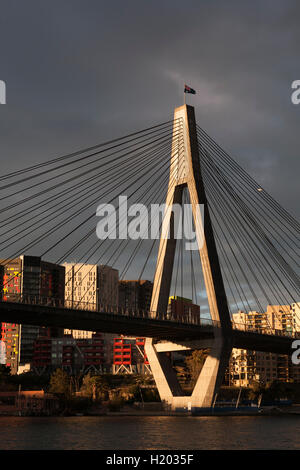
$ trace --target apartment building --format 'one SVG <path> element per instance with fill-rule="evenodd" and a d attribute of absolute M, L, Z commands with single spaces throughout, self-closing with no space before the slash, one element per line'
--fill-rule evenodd
<path fill-rule="evenodd" d="M 92 264 L 68 263 L 63 264 L 65 268 L 65 306 L 70 307 L 99 311 L 107 309 L 114 311 L 118 309 L 118 270 L 114 269 L 109 266 Z"/>
<path fill-rule="evenodd" d="M 167 317 L 171 318 L 175 320 L 180 321 L 185 320 L 191 323 L 197 323 L 200 319 L 200 306 L 192 303 L 192 300 L 178 296 L 170 296 L 169 299 L 167 311 Z"/>
<path fill-rule="evenodd" d="M 40 257 L 23 255 L 17 258 L 9 260 L 0 260 L 2 267 L 2 300 L 13 302 L 25 301 L 27 302 L 63 305 L 64 299 L 65 269 L 62 266 L 44 261 Z M 42 328 L 38 326 L 28 325 L 19 325 L 2 322 L 1 327 L 1 340 L 5 343 L 6 357 L 6 365 L 10 367 L 12 374 L 18 373 L 18 370 L 24 368 L 25 364 L 30 364 L 32 360 L 34 344 Z"/>
<path fill-rule="evenodd" d="M 229 365 L 228 381 L 230 385 L 246 387 L 250 386 L 254 382 L 258 382 L 265 383 L 274 381 L 291 382 L 296 382 L 300 383 L 300 366 L 294 365 L 289 356 L 263 352 L 238 349 L 233 349 Z M 257 330 L 263 333 L 279 334 L 285 334 L 289 335 L 300 330 L 299 325 L 299 303 L 295 303 L 290 305 L 267 305 L 267 312 L 260 312 L 252 311 L 248 313 L 241 311 L 233 314 L 233 320 L 238 328 L 249 330 Z"/>
<path fill-rule="evenodd" d="M 119 280 L 119 307 L 124 310 L 141 311 L 145 311 L 145 312 L 150 310 L 151 299 L 153 286 L 153 283 L 147 280 Z"/>
<path fill-rule="evenodd" d="M 106 265 L 71 263 L 64 264 L 65 270 L 65 280 L 66 284 L 65 291 L 65 306 L 72 308 L 79 308 L 97 311 L 108 311 L 117 312 L 118 308 L 119 297 L 118 270 Z M 113 339 L 115 335 L 107 333 L 102 333 L 105 368 L 111 368 L 113 361 Z M 79 340 L 92 339 L 95 332 L 82 330 L 74 330 L 64 329 L 65 335 L 71 335 L 74 339 Z"/>
<path fill-rule="evenodd" d="M 50 336 L 41 336 L 35 341 L 32 365 L 33 370 L 38 373 L 50 373 L 60 367 L 70 374 L 82 373 L 86 373 L 91 370 L 94 372 L 102 372 L 105 360 L 104 351 L 104 341 L 102 333 L 94 333 L 88 338 L 75 338 L 71 335 L 66 335 L 60 338 L 54 338 Z"/>

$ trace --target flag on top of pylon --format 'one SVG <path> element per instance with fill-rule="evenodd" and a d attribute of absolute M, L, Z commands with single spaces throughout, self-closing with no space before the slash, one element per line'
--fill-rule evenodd
<path fill-rule="evenodd" d="M 196 91 L 185 84 L 184 93 L 187 93 L 196 94 Z"/>

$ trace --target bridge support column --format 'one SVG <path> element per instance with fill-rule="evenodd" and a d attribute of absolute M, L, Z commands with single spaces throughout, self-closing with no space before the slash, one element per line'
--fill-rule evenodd
<path fill-rule="evenodd" d="M 219 389 L 222 383 L 226 367 L 227 367 L 232 348 L 231 344 L 225 343 L 220 335 L 216 332 L 216 336 L 212 342 L 209 354 L 205 361 L 191 396 L 184 395 L 175 372 L 172 367 L 170 358 L 163 352 L 158 352 L 155 344 L 153 338 L 147 338 L 145 344 L 145 350 L 159 394 L 162 401 L 175 411 L 189 410 L 194 411 L 200 408 L 212 406 Z M 171 344 L 168 348 L 168 352 L 172 352 Z M 175 346 L 174 350 L 179 350 Z"/>
<path fill-rule="evenodd" d="M 211 407 L 213 404 L 224 378 L 226 368 L 228 365 L 232 349 L 231 345 L 224 341 L 222 337 L 215 337 L 213 345 L 207 358 L 206 359 L 192 393 L 192 407 L 198 408 L 201 407 Z"/>
<path fill-rule="evenodd" d="M 173 210 L 176 204 L 183 204 L 183 190 L 187 188 L 190 198 L 198 247 L 211 318 L 214 326 L 214 340 L 191 397 L 184 396 L 171 365 L 169 358 L 164 358 L 163 353 L 156 350 L 154 342 L 150 339 L 146 341 L 146 352 L 161 398 L 171 405 L 172 409 L 206 407 L 212 405 L 223 379 L 226 366 L 231 352 L 232 338 L 232 327 L 214 235 L 210 216 L 209 207 L 202 178 L 195 116 L 193 107 L 185 105 L 175 109 L 173 143 L 171 158 L 169 184 L 166 199 L 166 208 L 163 227 L 158 252 L 150 310 L 153 318 L 166 315 L 168 304 L 177 238 L 174 235 L 174 217 Z M 199 216 L 200 204 L 202 205 L 203 219 Z"/>
<path fill-rule="evenodd" d="M 168 356 L 164 353 L 157 352 L 152 338 L 146 338 L 145 345 L 145 350 L 147 357 L 159 394 L 162 401 L 172 406 L 174 396 L 178 396 L 182 394 L 181 388 L 176 375 L 172 367 L 171 362 Z"/>

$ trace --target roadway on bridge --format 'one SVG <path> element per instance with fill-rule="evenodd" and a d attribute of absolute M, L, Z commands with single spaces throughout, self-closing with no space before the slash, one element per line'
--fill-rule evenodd
<path fill-rule="evenodd" d="M 199 325 L 176 322 L 175 321 L 146 318 L 109 313 L 70 309 L 39 305 L 25 304 L 9 302 L 0 302 L 0 321 L 4 322 L 39 326 L 58 327 L 81 330 L 128 335 L 133 335 L 137 337 L 148 337 L 172 341 L 179 343 L 189 340 L 213 339 L 215 326 L 209 325 Z M 292 345 L 294 338 L 249 332 L 233 329 L 232 334 L 233 347 L 289 355 L 293 352 Z"/>

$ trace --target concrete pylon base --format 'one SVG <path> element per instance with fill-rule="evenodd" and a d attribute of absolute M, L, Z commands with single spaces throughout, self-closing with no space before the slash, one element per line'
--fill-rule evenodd
<path fill-rule="evenodd" d="M 212 343 L 209 355 L 206 359 L 191 396 L 185 396 L 178 381 L 177 377 L 172 367 L 170 359 L 165 352 L 157 352 L 153 338 L 147 338 L 145 344 L 145 350 L 161 400 L 167 405 L 169 409 L 176 411 L 194 411 L 200 408 L 210 407 L 213 405 L 216 395 L 224 377 L 225 369 L 228 363 L 232 348 L 230 343 L 226 343 L 217 333 Z M 172 345 L 167 350 L 172 352 Z M 175 347 L 174 350 L 179 350 Z"/>

